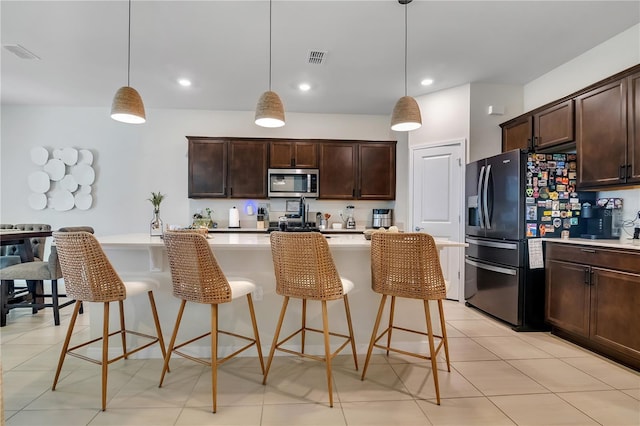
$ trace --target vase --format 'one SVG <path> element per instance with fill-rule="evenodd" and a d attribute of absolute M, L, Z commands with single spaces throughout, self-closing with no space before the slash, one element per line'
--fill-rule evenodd
<path fill-rule="evenodd" d="M 152 220 L 150 224 L 150 235 L 153 236 L 160 236 L 160 238 L 163 234 L 163 224 L 162 220 L 159 215 L 159 209 L 155 209 L 154 214 Z"/>

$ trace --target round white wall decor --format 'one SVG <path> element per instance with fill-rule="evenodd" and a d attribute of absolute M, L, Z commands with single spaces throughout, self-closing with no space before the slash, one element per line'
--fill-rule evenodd
<path fill-rule="evenodd" d="M 78 149 L 70 147 L 53 149 L 51 159 L 47 149 L 43 147 L 33 147 L 30 152 L 31 162 L 43 168 L 28 175 L 28 185 L 33 194 L 29 194 L 28 205 L 35 210 L 41 210 L 47 207 L 59 211 L 67 211 L 75 207 L 81 210 L 87 210 L 91 207 L 93 200 L 91 193 L 93 184 L 95 180 L 95 172 L 92 166 L 94 159 L 93 153 L 87 149 Z"/>

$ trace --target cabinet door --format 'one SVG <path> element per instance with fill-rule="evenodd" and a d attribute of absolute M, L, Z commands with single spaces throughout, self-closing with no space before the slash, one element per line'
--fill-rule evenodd
<path fill-rule="evenodd" d="M 349 142 L 327 142 L 320 144 L 319 148 L 320 152 L 319 173 L 320 182 L 319 187 L 319 198 L 328 199 L 354 199 L 356 192 L 357 152 L 358 143 Z"/>
<path fill-rule="evenodd" d="M 539 112 L 534 115 L 534 146 L 536 150 L 548 148 L 574 141 L 574 100 L 568 100 Z"/>
<path fill-rule="evenodd" d="M 640 182 L 640 73 L 636 73 L 628 78 L 629 93 L 627 107 L 627 114 L 629 118 L 628 150 L 627 179 L 627 183 L 636 183 Z"/>
<path fill-rule="evenodd" d="M 294 156 L 293 143 L 288 141 L 271 141 L 269 145 L 270 145 L 270 155 L 269 160 L 270 168 L 289 168 L 294 166 Z"/>
<path fill-rule="evenodd" d="M 295 162 L 294 166 L 297 168 L 318 168 L 317 142 L 296 142 L 294 148 L 294 158 Z"/>
<path fill-rule="evenodd" d="M 627 126 L 626 105 L 626 99 L 627 93 L 626 78 L 592 90 L 576 98 L 576 136 L 578 160 L 578 189 L 611 185 L 618 185 L 625 182 L 626 176 Z"/>
<path fill-rule="evenodd" d="M 640 275 L 600 268 L 592 268 L 591 313 L 591 326 L 590 337 L 597 342 L 640 359 L 640 333 L 638 327 L 640 320 Z"/>
<path fill-rule="evenodd" d="M 396 184 L 395 179 L 396 174 L 395 167 L 395 144 L 381 143 L 374 143 L 360 142 L 359 147 L 359 187 L 356 194 L 358 199 L 383 200 L 394 200 Z"/>
<path fill-rule="evenodd" d="M 532 116 L 528 115 L 513 120 L 502 125 L 502 152 L 506 152 L 515 149 L 528 149 L 531 147 L 531 143 L 533 124 L 533 120 Z"/>
<path fill-rule="evenodd" d="M 552 326 L 587 337 L 589 336 L 589 318 L 590 296 L 589 276 L 590 270 L 589 265 L 584 265 L 548 259 L 546 267 L 546 293 L 545 318 Z"/>
<path fill-rule="evenodd" d="M 271 168 L 318 168 L 317 143 L 313 142 L 295 141 L 270 141 L 270 159 L 269 163 Z"/>
<path fill-rule="evenodd" d="M 226 140 L 218 140 L 189 138 L 188 153 L 188 198 L 203 198 L 226 197 L 227 161 L 227 149 L 228 145 Z"/>
<path fill-rule="evenodd" d="M 268 143 L 264 141 L 240 140 L 235 140 L 230 142 L 229 149 L 229 196 L 232 198 L 266 198 L 267 161 Z"/>

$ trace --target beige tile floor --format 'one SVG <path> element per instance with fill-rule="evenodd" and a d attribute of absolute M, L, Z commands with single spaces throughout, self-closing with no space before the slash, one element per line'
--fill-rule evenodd
<path fill-rule="evenodd" d="M 12 310 L 7 326 L 0 329 L 6 425 L 389 425 L 640 425 L 640 374 L 630 370 L 546 333 L 519 333 L 459 303 L 447 301 L 445 305 L 452 364 L 449 374 L 443 361 L 438 365 L 442 403 L 436 406 L 430 366 L 426 362 L 407 357 L 374 355 L 365 380 L 361 381 L 349 355 L 339 355 L 334 364 L 334 407 L 329 409 L 324 367 L 322 363 L 281 356 L 274 361 L 267 386 L 263 386 L 257 358 L 241 358 L 224 365 L 219 372 L 218 414 L 211 413 L 210 374 L 207 367 L 176 357 L 162 389 L 157 387 L 162 361 L 133 359 L 112 364 L 109 375 L 107 412 L 100 411 L 100 372 L 98 366 L 73 358 L 66 361 L 57 390 L 53 393 L 50 388 L 70 313 L 69 309 L 62 310 L 62 325 L 54 328 L 49 310 L 32 316 L 29 310 Z M 76 334 L 88 335 L 88 315 L 83 316 Z M 365 358 L 359 355 L 360 367 Z"/>

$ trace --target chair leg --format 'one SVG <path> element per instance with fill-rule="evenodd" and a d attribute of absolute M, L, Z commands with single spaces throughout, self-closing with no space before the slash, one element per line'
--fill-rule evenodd
<path fill-rule="evenodd" d="M 373 329 L 372 334 L 365 361 L 361 378 L 361 380 L 364 380 L 374 345 L 376 340 L 376 336 L 378 331 L 387 296 L 383 294 L 381 300 L 375 322 Z"/>
<path fill-rule="evenodd" d="M 450 372 L 450 360 L 449 355 L 448 340 L 446 330 L 446 326 L 444 316 L 443 302 L 442 299 L 438 299 L 438 304 L 440 320 L 442 332 L 442 336 L 446 359 L 448 372 Z"/>
<path fill-rule="evenodd" d="M 301 340 L 301 353 L 304 353 L 305 349 L 306 326 L 306 315 L 307 301 L 306 299 L 302 299 L 302 309 Z"/>
<path fill-rule="evenodd" d="M 122 346 L 123 353 L 124 355 L 124 359 L 128 359 L 128 355 L 126 347 L 126 330 L 125 325 L 124 308 L 124 304 L 122 300 L 120 300 L 119 302 L 118 300 L 119 309 L 120 327 L 121 333 L 120 331 Z"/>
<path fill-rule="evenodd" d="M 261 348 L 261 344 L 258 331 L 257 324 L 253 302 L 251 292 L 247 296 L 247 300 L 248 302 L 250 315 L 254 333 L 254 338 L 256 341 L 256 347 L 258 354 L 259 359 L 262 373 L 264 376 L 265 370 L 263 356 Z"/>
<path fill-rule="evenodd" d="M 71 319 L 68 328 L 64 343 L 61 352 L 54 380 L 52 387 L 52 391 L 54 391 L 56 387 L 60 374 L 65 357 L 68 349 L 73 331 L 80 307 L 82 302 L 80 301 L 76 301 Z"/>
<path fill-rule="evenodd" d="M 348 300 L 348 296 L 345 294 L 343 297 L 345 308 L 346 317 L 348 326 L 349 333 L 349 337 L 351 342 L 351 346 L 354 359 L 355 369 L 357 372 L 358 368 L 357 355 L 354 336 L 352 324 L 349 304 Z"/>
<path fill-rule="evenodd" d="M 109 302 L 104 302 L 103 325 L 102 353 L 102 361 L 101 365 L 102 369 L 102 411 L 106 411 L 106 397 L 107 389 L 108 367 L 108 359 L 109 337 Z"/>
<path fill-rule="evenodd" d="M 323 330 L 324 337 L 325 356 L 327 379 L 329 398 L 329 403 L 330 407 L 333 407 L 332 381 L 331 358 L 330 340 L 329 333 L 329 329 L 327 309 L 327 304 L 326 300 L 321 300 L 322 308 Z"/>
<path fill-rule="evenodd" d="M 186 300 L 181 300 L 181 302 L 174 328 L 170 342 L 166 352 L 163 368 L 160 379 L 159 386 L 160 387 L 162 386 L 165 375 L 169 368 L 169 364 L 171 355 L 174 349 L 175 343 L 179 328 L 186 304 Z"/>
<path fill-rule="evenodd" d="M 56 326 L 60 325 L 59 303 L 59 299 L 58 290 L 57 280 L 53 279 L 55 280 L 51 280 L 51 290 L 52 306 L 54 318 L 54 323 Z"/>
<path fill-rule="evenodd" d="M 389 318 L 388 332 L 387 341 L 387 346 L 386 355 L 389 356 L 389 347 L 391 346 L 391 342 L 393 326 L 393 322 L 395 311 L 395 306 L 396 296 L 392 296 L 391 299 Z"/>
<path fill-rule="evenodd" d="M 8 308 L 10 280 L 2 280 L 0 283 L 0 327 L 6 326 L 6 318 L 9 310 Z"/>
<path fill-rule="evenodd" d="M 429 301 L 424 299 L 424 307 L 426 319 L 429 346 L 431 363 L 436 394 L 437 405 L 440 405 L 440 397 L 438 375 L 436 355 L 435 351 L 434 338 L 429 306 Z"/>
<path fill-rule="evenodd" d="M 273 342 L 270 351 L 270 353 L 265 372 L 264 371 L 263 385 L 266 385 L 267 378 L 273 358 L 276 348 L 283 321 L 286 311 L 289 300 L 289 296 L 285 296 L 283 302 L 279 319 L 276 328 L 274 335 Z"/>
<path fill-rule="evenodd" d="M 212 304 L 211 307 L 211 369 L 212 391 L 213 413 L 216 413 L 217 409 L 217 375 L 218 359 L 217 355 L 218 335 L 218 304 Z"/>
<path fill-rule="evenodd" d="M 163 357 L 163 359 L 166 358 L 166 352 L 163 335 L 162 333 L 156 306 L 154 296 L 152 291 L 148 291 L 148 294 L 151 310 L 153 317 L 157 335 Z"/>

